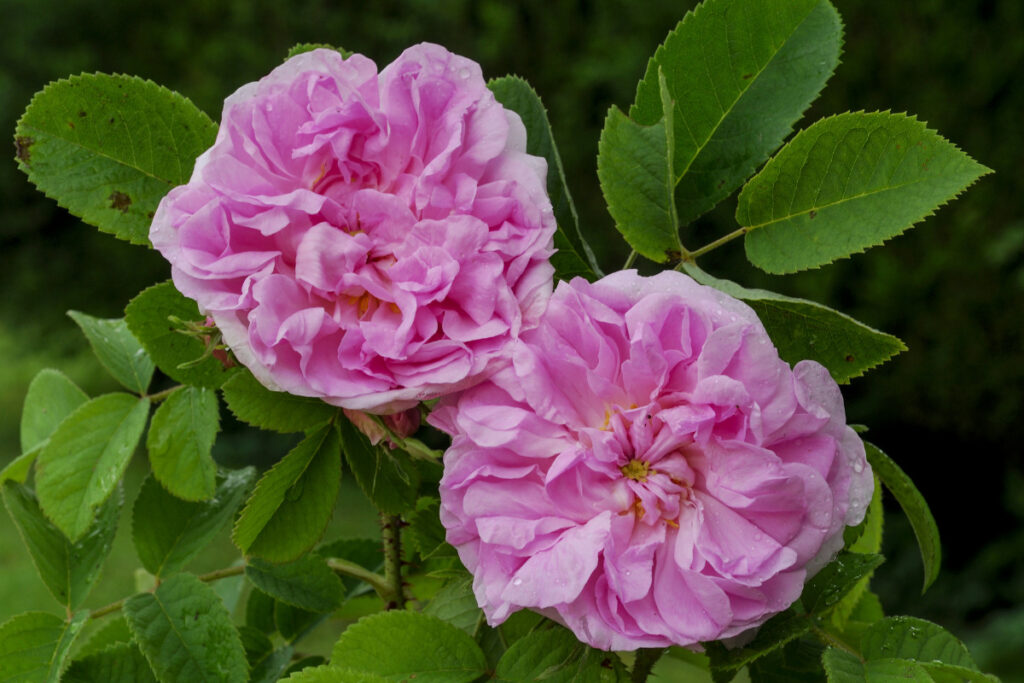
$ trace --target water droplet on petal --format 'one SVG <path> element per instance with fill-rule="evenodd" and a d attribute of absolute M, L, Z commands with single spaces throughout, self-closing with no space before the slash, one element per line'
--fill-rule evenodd
<path fill-rule="evenodd" d="M 864 470 L 864 466 L 862 462 L 858 461 L 854 463 L 853 468 L 856 473 L 860 473 Z"/>
<path fill-rule="evenodd" d="M 514 586 L 518 586 L 522 585 L 523 581 L 521 578 L 515 578 L 512 582 Z"/>
<path fill-rule="evenodd" d="M 458 72 L 459 79 L 460 78 L 464 80 L 468 78 L 470 74 L 470 72 L 468 68 L 461 68 Z"/>

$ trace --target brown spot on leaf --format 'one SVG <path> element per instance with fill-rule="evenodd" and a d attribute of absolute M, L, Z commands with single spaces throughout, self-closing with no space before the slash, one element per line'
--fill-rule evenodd
<path fill-rule="evenodd" d="M 149 212 L 148 211 L 147 216 L 149 219 L 153 219 L 155 215 L 155 213 L 153 212 Z"/>
<path fill-rule="evenodd" d="M 131 198 L 126 194 L 115 190 L 108 198 L 110 201 L 110 207 L 123 213 L 127 213 L 130 206 L 131 206 L 132 202 Z"/>
<path fill-rule="evenodd" d="M 34 143 L 34 139 L 26 136 L 17 136 L 15 140 L 16 158 L 20 161 L 27 164 L 30 162 L 31 151 L 31 147 Z"/>
<path fill-rule="evenodd" d="M 83 118 L 87 116 L 86 112 L 84 110 L 78 112 L 78 116 L 81 118 Z"/>
<path fill-rule="evenodd" d="M 72 121 L 68 121 L 67 124 L 70 127 L 68 128 L 74 129 L 75 127 L 74 123 Z"/>
<path fill-rule="evenodd" d="M 720 189 L 723 187 L 726 181 L 723 178 L 718 184 L 717 188 Z"/>
<path fill-rule="evenodd" d="M 744 74 L 742 77 L 743 80 L 747 80 L 753 77 L 753 74 L 751 74 L 747 73 L 749 74 Z"/>
<path fill-rule="evenodd" d="M 848 362 L 853 362 L 854 360 L 854 356 L 851 354 L 849 354 L 845 356 L 845 361 Z"/>
<path fill-rule="evenodd" d="M 612 669 L 614 668 L 613 664 L 610 658 L 606 658 L 601 661 L 601 666 L 605 668 Z"/>
<path fill-rule="evenodd" d="M 677 261 L 681 259 L 682 255 L 680 251 L 674 250 L 666 250 L 665 253 L 666 259 L 669 261 Z"/>
<path fill-rule="evenodd" d="M 109 124 L 113 124 L 115 123 L 115 119 L 114 118 L 110 118 L 108 121 Z"/>
<path fill-rule="evenodd" d="M 815 210 L 811 210 L 809 213 L 809 219 L 813 219 L 816 217 L 817 213 L 817 211 Z"/>

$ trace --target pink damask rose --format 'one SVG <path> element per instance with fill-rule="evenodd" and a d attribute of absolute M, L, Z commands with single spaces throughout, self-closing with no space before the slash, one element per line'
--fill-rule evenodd
<path fill-rule="evenodd" d="M 521 607 L 535 610 L 567 626 L 583 641 L 597 648 L 621 650 L 696 643 L 732 637 L 759 625 L 797 600 L 807 579 L 831 559 L 843 545 L 843 529 L 862 520 L 874 486 L 861 439 L 846 425 L 841 391 L 823 366 L 807 360 L 792 368 L 781 359 L 754 312 L 745 304 L 674 271 L 647 278 L 626 270 L 590 284 L 580 279 L 558 285 L 539 327 L 524 334 L 513 350 L 514 364 L 457 397 L 446 398 L 428 420 L 453 436 L 440 488 L 442 521 L 465 566 L 473 573 L 475 597 L 493 626 Z"/>
<path fill-rule="evenodd" d="M 525 153 L 526 132 L 518 115 L 503 108 L 486 87 L 478 64 L 435 45 L 423 44 L 410 48 L 379 73 L 371 59 L 320 49 L 293 57 L 258 82 L 245 85 L 226 100 L 216 143 L 197 160 L 190 182 L 171 191 L 160 204 L 150 232 L 151 243 L 171 262 L 174 284 L 216 322 L 234 355 L 267 387 L 353 409 L 388 414 L 476 383 L 508 359 L 509 344 L 538 321 L 551 292 L 554 218 L 545 187 L 546 161 Z"/>

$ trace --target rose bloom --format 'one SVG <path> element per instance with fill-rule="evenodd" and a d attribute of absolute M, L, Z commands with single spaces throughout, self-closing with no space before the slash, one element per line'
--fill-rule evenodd
<path fill-rule="evenodd" d="M 874 487 L 861 439 L 846 425 L 841 393 L 824 366 L 807 360 L 791 368 L 780 358 L 754 312 L 745 304 L 674 271 L 647 278 L 626 270 L 590 284 L 581 279 L 559 284 L 539 327 L 522 335 L 513 352 L 514 364 L 458 396 L 444 399 L 429 420 L 453 436 L 440 488 L 442 521 L 465 566 L 473 573 L 475 597 L 493 626 L 521 607 L 535 610 L 567 626 L 583 641 L 597 648 L 623 650 L 695 643 L 730 637 L 756 626 L 796 601 L 807 578 L 829 562 L 843 545 L 843 528 L 861 522 Z"/>
<path fill-rule="evenodd" d="M 549 262 L 555 223 L 545 187 L 546 161 L 525 153 L 526 130 L 518 116 L 502 107 L 486 87 L 478 64 L 435 45 L 423 44 L 410 48 L 379 73 L 370 59 L 319 49 L 293 57 L 258 82 L 245 85 L 226 100 L 216 143 L 197 160 L 190 182 L 171 191 L 159 205 L 150 231 L 151 242 L 171 262 L 174 284 L 216 322 L 233 354 L 268 388 L 321 399 L 344 408 L 390 413 L 475 383 L 507 361 L 509 344 L 537 321 L 550 295 L 553 270 Z"/>

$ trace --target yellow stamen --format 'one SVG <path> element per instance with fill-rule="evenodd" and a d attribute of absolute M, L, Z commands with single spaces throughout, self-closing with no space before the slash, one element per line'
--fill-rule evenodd
<path fill-rule="evenodd" d="M 313 182 L 311 186 L 311 190 L 315 190 L 316 187 L 326 174 L 327 169 L 325 161 L 321 165 L 321 169 L 319 174 Z"/>
<path fill-rule="evenodd" d="M 646 482 L 649 471 L 649 466 L 647 462 L 637 459 L 632 459 L 625 465 L 619 468 L 623 475 L 632 480 L 640 482 Z"/>

